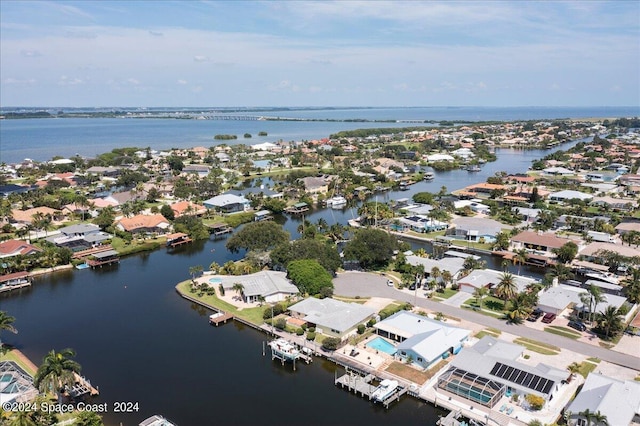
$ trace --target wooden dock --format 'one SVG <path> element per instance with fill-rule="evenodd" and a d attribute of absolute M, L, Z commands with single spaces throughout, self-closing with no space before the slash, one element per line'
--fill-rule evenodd
<path fill-rule="evenodd" d="M 171 248 L 179 246 L 183 244 L 191 243 L 193 241 L 187 234 L 183 233 L 175 233 L 167 235 L 166 247 Z"/>
<path fill-rule="evenodd" d="M 233 228 L 223 223 L 215 223 L 217 224 L 208 225 L 209 230 L 210 234 L 212 234 L 216 236 L 221 236 L 233 232 Z"/>
<path fill-rule="evenodd" d="M 99 391 L 98 388 L 93 386 L 88 379 L 74 372 L 75 383 L 72 388 L 67 390 L 68 395 L 73 398 L 80 398 L 86 395 L 93 396 L 99 395 Z"/>
<path fill-rule="evenodd" d="M 217 326 L 221 324 L 224 324 L 229 320 L 234 318 L 233 314 L 226 312 L 219 311 L 218 313 L 223 315 L 218 315 L 214 314 L 209 317 L 209 320 L 210 324 Z"/>
<path fill-rule="evenodd" d="M 88 249 L 83 250 L 76 252 L 72 255 L 72 259 L 82 259 L 95 254 L 97 253 L 104 252 L 109 250 L 113 250 L 113 248 L 110 244 L 106 244 L 106 245 L 99 246 Z"/>
<path fill-rule="evenodd" d="M 379 380 L 379 378 L 372 374 L 368 374 L 364 376 L 348 369 L 345 374 L 334 379 L 335 385 L 348 390 L 353 393 L 372 400 L 373 394 L 378 387 L 372 383 L 375 380 Z M 408 387 L 398 386 L 394 392 L 388 396 L 381 402 L 385 409 L 388 409 L 391 403 L 399 400 L 401 396 L 408 392 Z"/>

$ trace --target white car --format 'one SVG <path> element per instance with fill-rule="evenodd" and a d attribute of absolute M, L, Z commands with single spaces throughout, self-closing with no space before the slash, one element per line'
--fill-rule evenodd
<path fill-rule="evenodd" d="M 394 285 L 394 281 L 390 279 L 387 280 L 387 285 L 391 287 L 395 286 Z"/>

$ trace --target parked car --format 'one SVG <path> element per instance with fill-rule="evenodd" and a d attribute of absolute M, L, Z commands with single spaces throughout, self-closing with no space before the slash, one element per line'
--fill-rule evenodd
<path fill-rule="evenodd" d="M 553 322 L 556 318 L 556 314 L 551 313 L 547 313 L 543 316 L 542 321 L 544 323 L 549 323 Z"/>
<path fill-rule="evenodd" d="M 536 309 L 528 316 L 527 320 L 532 322 L 536 322 L 544 313 L 542 310 L 538 309 Z"/>
<path fill-rule="evenodd" d="M 391 287 L 395 286 L 394 285 L 394 281 L 390 279 L 387 280 L 387 285 Z"/>
<path fill-rule="evenodd" d="M 568 324 L 568 326 L 582 332 L 585 331 L 586 331 L 587 328 L 585 324 L 579 321 L 569 321 Z"/>

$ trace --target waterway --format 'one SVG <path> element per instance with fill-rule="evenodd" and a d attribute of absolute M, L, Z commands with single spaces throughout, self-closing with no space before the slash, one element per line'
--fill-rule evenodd
<path fill-rule="evenodd" d="M 215 328 L 207 324 L 208 312 L 179 297 L 174 289 L 175 284 L 188 278 L 189 267 L 196 265 L 207 267 L 213 260 L 219 264 L 241 258 L 244 253 L 232 254 L 225 250 L 224 240 L 210 240 L 195 243 L 170 252 L 160 250 L 123 259 L 119 265 L 96 270 L 66 271 L 37 278 L 31 288 L 18 293 L 0 296 L 0 308 L 17 318 L 18 335 L 3 334 L 4 341 L 18 347 L 37 364 L 49 350 L 70 347 L 76 350 L 85 375 L 101 390 L 97 402 L 107 402 L 110 408 L 104 419 L 108 425 L 137 425 L 139 421 L 155 413 L 163 414 L 181 426 L 217 424 L 252 425 L 257 423 L 326 425 L 419 424 L 435 424 L 439 412 L 432 406 L 407 397 L 388 411 L 335 387 L 333 383 L 335 365 L 319 360 L 311 365 L 300 365 L 296 373 L 262 355 L 263 334 L 234 323 Z M 550 151 L 503 151 L 498 152 L 498 161 L 485 165 L 479 174 L 462 171 L 438 172 L 433 182 L 420 182 L 407 191 L 390 192 L 385 198 L 410 197 L 412 193 L 427 190 L 437 192 L 443 185 L 452 190 L 483 180 L 496 171 L 525 171 L 532 161 L 545 155 Z M 315 222 L 322 217 L 329 223 L 344 223 L 356 214 L 351 210 L 315 210 L 305 218 Z M 139 412 L 115 413 L 112 408 L 115 401 L 138 402 Z M 298 236 L 296 229 L 302 218 L 280 218 L 294 239 Z"/>

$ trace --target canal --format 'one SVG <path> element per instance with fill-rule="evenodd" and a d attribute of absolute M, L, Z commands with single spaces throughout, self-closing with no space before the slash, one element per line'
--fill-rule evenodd
<path fill-rule="evenodd" d="M 283 367 L 262 354 L 262 343 L 267 336 L 236 323 L 214 328 L 206 322 L 209 312 L 179 297 L 174 289 L 175 284 L 188 278 L 190 266 L 201 265 L 206 269 L 214 261 L 220 264 L 241 258 L 243 253 L 231 254 L 224 248 L 224 240 L 209 239 L 169 252 L 161 250 L 125 258 L 116 266 L 95 270 L 65 271 L 36 278 L 33 287 L 18 293 L 0 296 L 0 308 L 16 318 L 17 335 L 3 333 L 3 341 L 17 347 L 38 365 L 47 351 L 74 348 L 83 373 L 102 393 L 95 402 L 108 402 L 109 412 L 103 417 L 108 425 L 136 425 L 143 419 L 155 413 L 162 414 L 182 426 L 217 424 L 249 425 L 264 423 L 285 425 L 304 424 L 312 425 L 433 424 L 441 413 L 432 406 L 407 397 L 386 411 L 380 407 L 335 387 L 333 381 L 336 366 L 318 359 L 313 365 L 301 365 L 294 374 L 290 365 Z M 485 179 L 497 171 L 524 172 L 534 160 L 551 151 L 520 151 L 500 150 L 496 162 L 483 165 L 482 172 L 472 173 L 461 170 L 437 173 L 434 181 L 417 183 L 408 191 L 389 192 L 380 201 L 408 197 L 419 191 L 439 191 L 441 186 L 454 190 Z M 320 209 L 306 216 L 312 223 L 323 217 L 328 223 L 343 223 L 357 215 L 353 210 Z M 122 402 L 138 402 L 139 412 L 115 413 L 113 403 Z M 280 218 L 294 239 L 298 237 L 297 229 L 302 217 Z"/>

